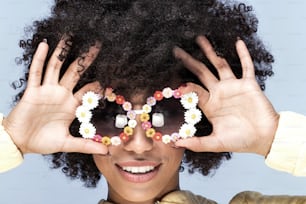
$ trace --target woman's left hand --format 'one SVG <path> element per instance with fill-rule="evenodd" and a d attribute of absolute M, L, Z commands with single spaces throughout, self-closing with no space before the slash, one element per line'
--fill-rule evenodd
<path fill-rule="evenodd" d="M 244 152 L 255 153 L 266 156 L 269 151 L 277 128 L 279 116 L 274 109 L 272 105 L 261 90 L 256 80 L 255 75 L 254 66 L 246 45 L 242 40 L 238 40 L 236 44 L 236 48 L 241 62 L 243 74 L 241 79 L 236 78 L 226 60 L 216 55 L 215 51 L 209 42 L 205 37 L 201 36 L 197 38 L 197 42 L 203 52 L 214 66 L 218 72 L 220 80 L 216 78 L 203 63 L 195 59 L 179 47 L 174 49 L 174 54 L 177 59 L 181 60 L 186 67 L 197 76 L 207 89 L 207 90 L 200 86 L 189 82 L 186 87 L 180 89 L 184 92 L 195 91 L 199 97 L 199 107 L 211 123 L 213 127 L 212 133 L 209 136 L 195 137 L 177 141 L 175 145 L 179 147 L 184 147 L 196 152 Z"/>

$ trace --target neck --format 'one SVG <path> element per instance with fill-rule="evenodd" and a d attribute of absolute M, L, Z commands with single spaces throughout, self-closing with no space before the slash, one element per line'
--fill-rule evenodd
<path fill-rule="evenodd" d="M 151 195 L 146 197 L 142 196 L 146 193 L 142 192 L 137 192 L 136 190 L 134 194 L 133 192 L 133 199 L 135 200 L 131 200 L 121 195 L 114 189 L 109 185 L 108 186 L 109 191 L 108 193 L 108 197 L 107 201 L 108 201 L 115 204 L 154 204 L 158 201 L 159 201 L 165 196 L 169 193 L 179 190 L 180 190 L 179 183 L 178 174 L 177 176 L 176 174 L 177 178 L 172 180 L 166 188 L 162 190 L 156 195 Z M 128 185 L 127 188 L 129 188 Z"/>

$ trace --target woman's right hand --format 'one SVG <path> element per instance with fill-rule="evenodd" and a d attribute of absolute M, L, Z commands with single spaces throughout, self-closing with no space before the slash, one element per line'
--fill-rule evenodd
<path fill-rule="evenodd" d="M 80 104 L 84 93 L 90 90 L 100 94 L 101 90 L 98 82 L 94 82 L 86 85 L 74 94 L 72 91 L 80 78 L 81 74 L 87 69 L 94 60 L 98 54 L 101 46 L 98 44 L 90 48 L 88 52 L 84 56 L 86 57 L 76 59 L 69 67 L 61 79 L 59 78 L 60 72 L 64 59 L 62 54 L 66 52 L 68 48 L 64 40 L 61 40 L 57 46 L 48 63 L 46 71 L 43 76 L 43 68 L 46 58 L 49 49 L 47 43 L 43 42 L 40 43 L 33 58 L 29 73 L 26 90 L 20 101 L 16 106 L 3 121 L 3 125 L 6 130 L 22 153 L 33 153 L 48 154 L 58 152 L 76 152 L 92 154 L 107 154 L 107 147 L 94 141 L 72 136 L 69 131 L 69 127 L 75 117 L 75 110 Z"/>

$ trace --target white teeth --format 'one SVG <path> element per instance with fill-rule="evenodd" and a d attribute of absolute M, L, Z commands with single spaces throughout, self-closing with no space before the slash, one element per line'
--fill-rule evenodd
<path fill-rule="evenodd" d="M 146 173 L 151 171 L 155 168 L 152 166 L 139 166 L 135 167 L 129 166 L 127 167 L 122 167 L 123 170 L 128 172 L 135 173 Z"/>

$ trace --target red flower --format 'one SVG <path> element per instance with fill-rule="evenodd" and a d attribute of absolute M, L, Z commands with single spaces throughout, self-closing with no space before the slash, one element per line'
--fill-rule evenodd
<path fill-rule="evenodd" d="M 126 133 L 122 132 L 123 133 L 119 133 L 121 134 L 119 135 L 121 140 L 124 142 L 127 142 L 129 139 L 129 137 Z"/>
<path fill-rule="evenodd" d="M 120 105 L 121 105 L 125 102 L 125 98 L 124 97 L 120 95 L 116 95 L 116 103 Z"/>
<path fill-rule="evenodd" d="M 154 140 L 159 141 L 162 139 L 162 134 L 160 132 L 156 132 L 154 136 L 153 137 Z"/>
<path fill-rule="evenodd" d="M 154 98 L 158 101 L 162 100 L 163 99 L 163 95 L 161 91 L 155 91 L 154 96 Z"/>

